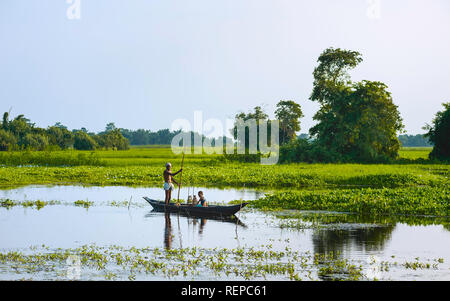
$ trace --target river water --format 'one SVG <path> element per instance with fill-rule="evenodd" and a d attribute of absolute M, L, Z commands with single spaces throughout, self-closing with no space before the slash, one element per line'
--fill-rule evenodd
<path fill-rule="evenodd" d="M 339 213 L 290 211 L 267 213 L 247 208 L 237 214 L 237 219 L 227 220 L 202 219 L 155 212 L 141 197 L 145 195 L 153 196 L 161 195 L 162 189 L 156 188 L 57 186 L 28 186 L 0 191 L 0 199 L 59 201 L 58 205 L 49 205 L 40 209 L 17 206 L 10 208 L 0 208 L 0 252 L 17 251 L 26 251 L 32 246 L 44 245 L 51 250 L 59 248 L 72 248 L 93 244 L 101 246 L 119 245 L 128 248 L 156 248 L 175 249 L 192 247 L 211 248 L 255 248 L 277 250 L 290 248 L 299 252 L 316 254 L 339 253 L 343 257 L 361 265 L 368 279 L 405 280 L 450 280 L 450 230 L 442 225 L 443 221 L 430 218 L 416 219 L 412 222 L 393 219 L 369 220 L 361 217 Z M 205 191 L 206 199 L 226 202 L 237 199 L 250 200 L 261 197 L 263 192 L 254 190 L 197 188 Z M 19 279 L 24 275 L 17 275 L 6 263 L 0 270 L 0 279 Z M 407 262 L 428 263 L 433 267 L 413 269 L 403 266 Z M 94 205 L 88 208 L 74 206 L 73 202 L 80 199 L 94 201 Z M 130 200 L 132 206 L 111 206 L 106 202 Z M 384 271 L 375 263 L 391 262 L 392 266 L 388 271 Z M 163 280 L 165 277 L 142 276 L 144 280 Z M 24 278 L 41 279 L 39 275 L 31 274 Z M 201 275 L 207 279 L 216 279 L 214 275 Z M 91 274 L 85 279 L 98 279 Z M 274 279 L 286 280 L 282 276 Z M 311 216 L 317 223 L 311 223 Z"/>

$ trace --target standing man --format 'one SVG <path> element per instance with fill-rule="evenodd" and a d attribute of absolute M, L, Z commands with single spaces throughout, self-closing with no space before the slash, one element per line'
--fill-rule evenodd
<path fill-rule="evenodd" d="M 173 189 L 174 191 L 174 186 L 172 182 L 178 185 L 179 187 L 179 183 L 178 183 L 172 178 L 176 175 L 182 171 L 182 169 L 181 169 L 175 173 L 171 173 L 171 167 L 172 167 L 171 163 L 166 163 L 166 168 L 164 171 L 163 176 L 165 181 L 164 185 L 165 195 L 165 204 L 168 205 L 171 199 L 171 193 Z"/>

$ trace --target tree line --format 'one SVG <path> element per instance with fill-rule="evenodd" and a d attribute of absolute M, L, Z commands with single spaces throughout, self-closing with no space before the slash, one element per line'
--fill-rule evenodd
<path fill-rule="evenodd" d="M 135 130 L 125 129 L 120 129 L 123 136 L 128 139 L 131 145 L 170 145 L 172 141 L 175 136 L 181 133 L 181 130 L 170 131 L 169 129 L 162 129 L 154 132 L 154 131 L 142 129 Z M 230 138 L 226 137 L 209 138 L 204 135 L 191 131 L 187 133 L 189 133 L 191 137 L 191 145 L 194 145 L 194 141 L 201 139 L 202 142 L 208 141 L 211 146 L 215 146 L 218 139 L 222 139 L 223 145 L 226 145 L 227 141 L 230 141 Z"/>
<path fill-rule="evenodd" d="M 403 147 L 428 147 L 432 146 L 432 145 L 426 136 L 422 134 L 412 135 L 403 134 L 398 137 L 400 142 Z"/>
<path fill-rule="evenodd" d="M 107 127 L 105 131 L 96 134 L 88 131 L 84 128 L 80 129 L 68 130 L 67 127 L 58 122 L 54 125 L 47 128 L 42 128 L 38 127 L 23 115 L 19 115 L 13 119 L 9 121 L 9 112 L 4 112 L 2 120 L 0 124 L 0 151 L 17 150 L 62 150 L 71 148 L 79 150 L 111 149 L 118 150 L 122 150 L 129 149 L 129 141 L 122 134 L 120 130 L 114 127 Z"/>
<path fill-rule="evenodd" d="M 107 124 L 104 131 L 98 133 L 90 132 L 85 128 L 69 130 L 68 128 L 59 122 L 52 126 L 45 128 L 38 127 L 23 115 L 19 115 L 11 120 L 9 120 L 9 112 L 5 112 L 0 123 L 0 151 L 31 150 L 63 150 L 67 149 L 86 150 L 106 149 L 121 150 L 125 150 L 129 149 L 130 145 L 170 145 L 173 138 L 181 132 L 181 130 L 171 131 L 168 129 L 164 129 L 153 132 L 149 130 L 140 129 L 136 130 L 117 128 L 113 122 Z M 190 131 L 192 141 L 190 145 L 194 145 L 194 139 L 208 140 L 210 145 L 215 146 L 217 139 L 222 139 L 224 146 L 231 139 L 227 137 L 210 138 Z"/>

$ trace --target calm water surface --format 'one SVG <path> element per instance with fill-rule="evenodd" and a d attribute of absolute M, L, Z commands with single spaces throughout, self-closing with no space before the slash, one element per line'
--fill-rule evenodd
<path fill-rule="evenodd" d="M 109 201 L 127 201 L 131 199 L 142 201 L 142 197 L 147 196 L 156 199 L 164 199 L 164 189 L 156 187 L 138 187 L 116 186 L 105 186 L 101 187 L 95 186 L 86 186 L 70 185 L 66 186 L 60 185 L 53 185 L 49 186 L 43 185 L 31 185 L 23 187 L 11 189 L 0 189 L 0 198 L 7 198 L 15 200 L 61 200 L 71 202 L 79 200 L 87 200 L 96 202 Z M 196 193 L 200 190 L 204 191 L 207 198 L 216 202 L 223 202 L 228 203 L 229 201 L 242 199 L 245 200 L 251 200 L 258 199 L 265 194 L 260 191 L 252 189 L 227 189 L 199 187 L 189 188 L 182 187 L 180 194 L 180 199 L 187 199 L 188 194 L 192 194 L 193 189 Z M 178 187 L 172 194 L 172 198 L 177 197 Z"/>
<path fill-rule="evenodd" d="M 237 214 L 238 220 L 228 221 L 192 218 L 155 212 L 139 197 L 146 195 L 161 193 L 161 189 L 155 190 L 144 188 L 59 186 L 51 187 L 37 186 L 31 186 L 22 188 L 0 191 L 0 198 L 36 200 L 57 200 L 69 203 L 79 199 L 94 200 L 94 205 L 87 209 L 66 204 L 46 206 L 40 210 L 18 206 L 8 209 L 0 207 L 0 248 L 3 253 L 9 250 L 25 250 L 32 246 L 39 246 L 44 244 L 50 248 L 73 248 L 85 245 L 95 244 L 101 246 L 117 245 L 125 247 L 180 248 L 191 247 L 216 248 L 266 248 L 269 243 L 274 250 L 283 250 L 287 247 L 303 252 L 320 253 L 339 252 L 344 257 L 363 265 L 367 274 L 378 279 L 401 280 L 450 280 L 450 231 L 440 224 L 419 226 L 411 226 L 402 222 L 384 221 L 366 221 L 357 217 L 343 220 L 347 222 L 327 222 L 324 227 L 315 227 L 303 229 L 288 227 L 280 227 L 287 221 L 309 223 L 309 219 L 300 217 L 281 219 L 276 215 L 249 209 L 243 210 Z M 444 259 L 438 268 L 413 270 L 397 267 L 385 272 L 371 268 L 370 261 L 395 261 L 400 263 L 418 261 L 431 263 L 438 259 Z M 219 199 L 226 201 L 237 199 L 255 199 L 262 193 L 250 190 L 226 190 L 202 188 L 210 199 Z M 132 195 L 135 205 L 117 207 L 104 205 L 95 205 L 96 201 L 128 200 Z M 0 279 L 16 279 L 13 273 L 4 267 L 0 272 Z M 319 217 L 323 214 L 326 221 L 327 213 L 313 213 Z"/>

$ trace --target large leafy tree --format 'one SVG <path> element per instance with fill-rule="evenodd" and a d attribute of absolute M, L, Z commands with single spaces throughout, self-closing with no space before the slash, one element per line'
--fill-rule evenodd
<path fill-rule="evenodd" d="M 402 121 L 397 107 L 393 102 L 391 95 L 387 90 L 387 86 L 380 82 L 365 81 L 352 83 L 348 71 L 357 66 L 362 60 L 360 52 L 330 48 L 322 53 L 318 60 L 319 64 L 314 71 L 314 86 L 310 99 L 319 103 L 320 108 L 313 118 L 319 122 L 310 129 L 310 133 L 320 145 L 340 155 L 343 160 L 362 161 L 372 161 L 396 157 L 400 146 L 397 136 L 397 132 L 403 129 Z"/>
<path fill-rule="evenodd" d="M 278 102 L 277 107 L 275 115 L 279 121 L 280 125 L 280 130 L 279 137 L 281 145 L 285 144 L 291 141 L 296 138 L 296 132 L 300 131 L 300 118 L 304 116 L 300 105 L 291 100 L 283 101 Z"/>
<path fill-rule="evenodd" d="M 450 102 L 448 103 L 443 103 L 444 110 L 438 112 L 433 120 L 432 125 L 428 125 L 423 128 L 429 131 L 425 135 L 434 146 L 432 151 L 429 156 L 433 159 L 435 158 L 441 160 L 450 160 Z"/>

